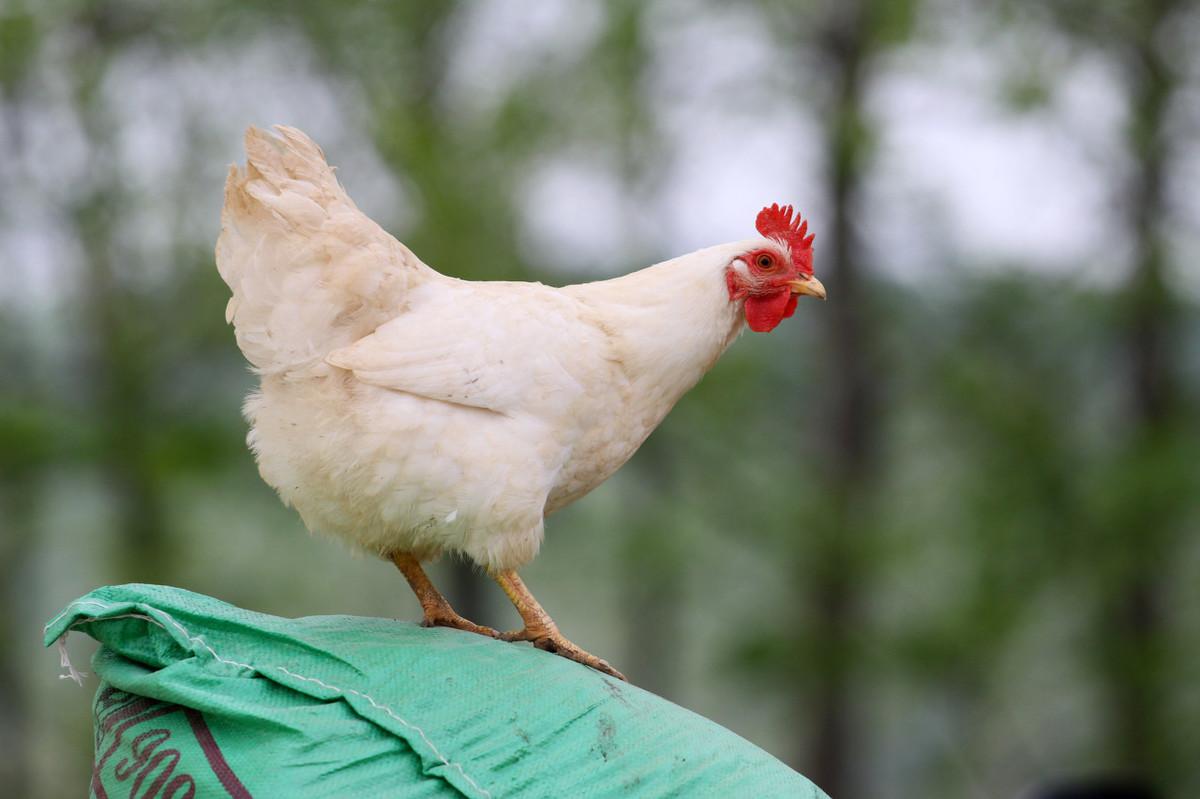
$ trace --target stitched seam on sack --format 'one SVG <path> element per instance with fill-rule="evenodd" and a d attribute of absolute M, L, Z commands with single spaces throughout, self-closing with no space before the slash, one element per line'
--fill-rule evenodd
<path fill-rule="evenodd" d="M 316 678 L 307 677 L 293 672 L 277 664 L 274 668 L 294 678 L 319 685 L 327 689 L 343 694 L 352 694 L 363 698 L 373 707 L 384 712 L 389 716 L 409 729 L 415 730 L 444 765 L 456 769 L 466 781 L 485 796 L 491 799 L 491 794 L 468 775 L 460 764 L 449 760 L 431 740 L 421 728 L 399 716 L 388 706 L 378 702 L 371 696 L 354 689 L 344 689 L 324 682 Z M 193 636 L 176 620 L 167 612 L 154 608 L 156 612 L 161 614 L 177 628 L 189 642 L 200 643 L 217 661 L 262 674 L 263 670 L 251 665 L 223 658 L 199 636 Z M 124 618 L 137 618 L 145 620 L 167 629 L 158 619 L 142 614 L 131 613 L 101 618 L 80 619 L 69 626 L 68 631 L 81 624 Z M 106 609 L 114 606 L 94 600 L 77 600 L 45 626 L 46 630 L 70 611 L 75 605 L 90 604 Z"/>
<path fill-rule="evenodd" d="M 105 603 L 94 600 L 79 599 L 69 604 L 66 608 L 43 627 L 44 634 L 48 629 L 65 616 L 69 614 L 77 605 L 95 605 L 105 609 L 112 606 Z"/>
<path fill-rule="evenodd" d="M 488 791 L 480 786 L 469 776 L 465 772 L 460 764 L 449 761 L 429 738 L 423 730 L 402 718 L 392 711 L 390 707 L 379 703 L 371 696 L 353 689 L 341 689 L 314 678 L 306 677 L 296 674 L 281 666 L 276 666 L 276 668 L 294 678 L 318 684 L 328 689 L 356 695 L 366 700 L 375 708 L 381 710 L 406 727 L 415 730 L 445 765 L 455 767 L 469 783 L 490 799 L 491 795 Z"/>

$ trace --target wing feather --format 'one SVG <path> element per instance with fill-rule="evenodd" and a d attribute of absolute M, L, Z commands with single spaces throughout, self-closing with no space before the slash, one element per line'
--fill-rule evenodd
<path fill-rule="evenodd" d="M 571 312 L 573 303 L 551 289 L 533 284 L 504 284 L 509 291 L 488 291 L 489 284 L 444 283 L 416 293 L 408 310 L 350 346 L 331 352 L 326 362 L 353 372 L 361 382 L 436 400 L 503 413 L 559 407 L 574 400 L 584 389 L 568 367 L 572 342 L 580 340 L 581 325 Z"/>

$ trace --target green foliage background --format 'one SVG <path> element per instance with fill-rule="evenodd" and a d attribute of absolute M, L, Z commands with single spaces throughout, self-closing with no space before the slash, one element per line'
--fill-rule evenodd
<path fill-rule="evenodd" d="M 669 185 L 706 186 L 706 162 L 690 163 L 672 133 L 679 107 L 701 101 L 710 115 L 754 119 L 748 131 L 797 136 L 804 174 L 768 176 L 794 193 L 755 201 L 794 201 L 812 217 L 829 303 L 808 303 L 775 334 L 741 340 L 612 482 L 550 521 L 547 543 L 525 578 L 570 637 L 625 669 L 634 681 L 741 732 L 840 796 L 998 796 L 1096 774 L 1131 774 L 1174 797 L 1200 793 L 1195 741 L 1200 734 L 1200 544 L 1200 327 L 1195 178 L 1200 157 L 1200 65 L 1187 41 L 1200 33 L 1200 13 L 1184 2 L 811 2 L 327 3 L 4 1 L 0 6 L 0 419 L 0 780 L 15 797 L 78 795 L 91 768 L 88 703 L 38 647 L 41 624 L 68 600 L 101 583 L 168 582 L 276 615 L 351 613 L 415 618 L 419 609 L 394 569 L 311 536 L 256 475 L 237 408 L 252 381 L 222 317 L 227 293 L 212 264 L 223 176 L 247 124 L 295 123 L 317 138 L 362 206 L 436 268 L 467 278 L 569 282 L 628 271 L 677 253 Z M 1048 264 L 950 238 L 945 220 L 880 166 L 890 122 L 874 98 L 892 74 L 968 41 L 994 77 L 981 101 L 996 126 L 1028 120 L 1086 150 L 1092 140 L 1055 116 L 1073 68 L 1098 70 L 1117 121 L 1091 168 L 1110 198 L 1096 261 Z M 611 242 L 562 257 L 530 232 L 530 174 L 564 154 L 614 181 L 618 198 Z M 439 564 L 434 575 L 466 614 L 500 626 L 517 621 L 485 578 L 460 564 Z M 721 62 L 753 57 L 767 65 L 753 82 L 672 73 L 676 45 L 699 27 Z M 921 224 L 906 233 L 928 257 L 916 274 L 893 269 L 881 218 L 914 206 Z M 584 241 L 600 197 L 583 182 L 571 200 Z M 502 59 L 479 57 L 490 37 L 518 43 Z M 1010 208 L 1014 238 L 1028 209 Z"/>

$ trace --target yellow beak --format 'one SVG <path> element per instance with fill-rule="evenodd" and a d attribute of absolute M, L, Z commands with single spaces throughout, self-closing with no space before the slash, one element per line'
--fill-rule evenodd
<path fill-rule="evenodd" d="M 801 279 L 790 281 L 789 285 L 793 294 L 806 295 L 812 296 L 822 300 L 826 300 L 826 290 L 822 283 L 816 278 L 811 275 Z"/>

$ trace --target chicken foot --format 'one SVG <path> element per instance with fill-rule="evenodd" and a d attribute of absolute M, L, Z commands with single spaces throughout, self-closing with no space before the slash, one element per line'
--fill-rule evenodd
<path fill-rule="evenodd" d="M 422 607 L 424 616 L 421 626 L 430 627 L 438 626 L 454 628 L 495 638 L 500 637 L 499 632 L 489 627 L 476 624 L 459 615 L 432 583 L 422 568 L 418 559 L 409 553 L 396 552 L 389 557 L 407 580 Z"/>
<path fill-rule="evenodd" d="M 538 648 L 567 658 L 627 682 L 626 677 L 603 660 L 585 651 L 563 636 L 552 619 L 536 600 L 515 571 L 510 569 L 493 574 L 493 578 L 502 588 L 524 621 L 524 629 L 500 634 L 500 639 L 506 641 L 528 641 Z"/>

